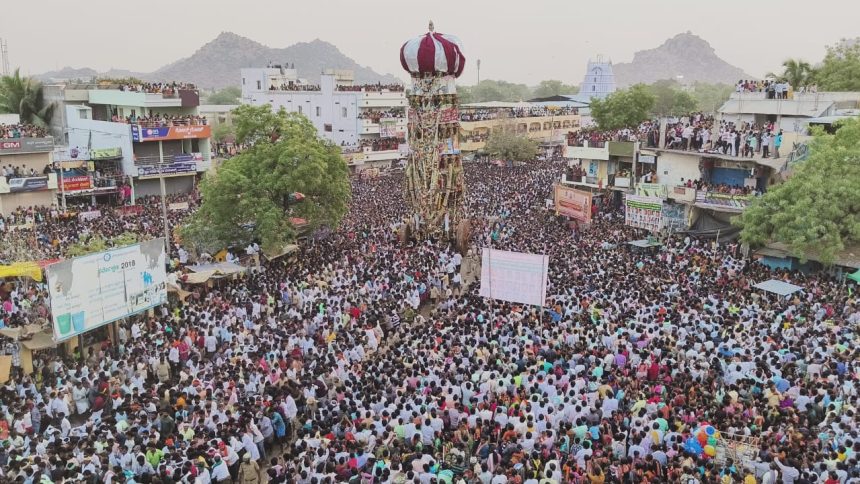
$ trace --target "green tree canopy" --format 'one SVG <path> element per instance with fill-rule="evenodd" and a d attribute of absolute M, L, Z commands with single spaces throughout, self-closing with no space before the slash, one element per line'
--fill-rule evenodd
<path fill-rule="evenodd" d="M 696 102 L 696 110 L 708 113 L 716 113 L 719 109 L 730 97 L 732 92 L 734 92 L 734 86 L 720 83 L 715 84 L 700 82 L 693 83 L 691 95 Z"/>
<path fill-rule="evenodd" d="M 578 92 L 578 86 L 568 85 L 559 80 L 544 80 L 535 88 L 532 94 L 532 97 L 539 98 L 550 97 L 558 95 L 574 94 Z"/>
<path fill-rule="evenodd" d="M 42 84 L 33 78 L 21 77 L 18 68 L 14 73 L 0 78 L 0 113 L 11 113 L 18 114 L 21 122 L 39 125 L 45 127 L 49 125 L 56 105 L 45 100 Z"/>
<path fill-rule="evenodd" d="M 683 90 L 681 85 L 677 81 L 671 80 L 661 80 L 646 86 L 646 90 L 653 96 L 655 100 L 652 114 L 659 116 L 666 116 L 686 114 L 695 110 L 697 106 L 696 101 L 691 94 Z"/>
<path fill-rule="evenodd" d="M 227 105 L 240 104 L 241 94 L 241 90 L 239 87 L 231 86 L 213 93 L 206 98 L 206 103 L 216 105 Z"/>
<path fill-rule="evenodd" d="M 852 43 L 844 40 L 835 46 L 828 46 L 826 55 L 821 65 L 814 72 L 813 79 L 818 86 L 818 91 L 860 91 L 860 42 L 856 41 Z"/>
<path fill-rule="evenodd" d="M 512 124 L 493 131 L 488 138 L 485 149 L 492 157 L 508 161 L 529 161 L 534 160 L 538 152 L 538 143 L 524 135 L 515 133 Z"/>
<path fill-rule="evenodd" d="M 250 147 L 222 164 L 215 173 L 207 176 L 201 184 L 202 205 L 181 232 L 182 237 L 201 249 L 212 250 L 259 241 L 264 250 L 279 250 L 296 234 L 290 219 L 294 217 L 306 219 L 311 228 L 323 225 L 335 226 L 346 213 L 350 194 L 348 169 L 338 147 L 318 137 L 316 130 L 308 119 L 298 113 L 272 112 L 269 105 L 257 106 L 242 105 L 234 111 L 234 121 L 238 142 L 249 142 Z M 294 196 L 295 192 L 303 194 L 304 198 L 298 201 Z"/>
<path fill-rule="evenodd" d="M 515 102 L 527 100 L 532 97 L 531 89 L 524 84 L 517 84 L 504 81 L 488 80 L 483 80 L 479 84 L 472 86 L 458 86 L 457 90 L 461 103 L 468 103 L 494 101 Z"/>
<path fill-rule="evenodd" d="M 629 88 L 617 91 L 602 99 L 593 99 L 590 105 L 592 116 L 602 130 L 610 130 L 633 127 L 650 118 L 649 114 L 653 111 L 656 99 L 649 91 L 647 86 L 638 84 Z"/>
<path fill-rule="evenodd" d="M 222 143 L 226 142 L 230 137 L 235 138 L 235 130 L 233 126 L 226 124 L 214 124 L 212 127 L 211 139 L 217 143 Z"/>
<path fill-rule="evenodd" d="M 763 196 L 755 200 L 734 222 L 742 228 L 741 240 L 751 245 L 756 246 L 773 241 L 785 243 L 790 246 L 795 256 L 802 257 L 812 254 L 824 262 L 831 263 L 838 252 L 860 242 L 860 120 L 851 120 L 841 125 L 834 135 L 818 134 L 811 144 L 809 157 L 795 168 L 791 177 L 784 183 L 772 188 Z"/>

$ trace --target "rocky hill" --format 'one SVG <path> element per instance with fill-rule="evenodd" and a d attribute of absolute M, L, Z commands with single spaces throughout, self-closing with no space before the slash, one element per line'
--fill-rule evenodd
<path fill-rule="evenodd" d="M 714 50 L 707 41 L 689 32 L 677 35 L 667 40 L 660 46 L 652 49 L 635 52 L 632 62 L 612 65 L 618 87 L 624 87 L 639 83 L 651 83 L 664 79 L 674 79 L 680 75 L 685 83 L 699 81 L 705 82 L 734 84 L 740 79 L 753 78 L 741 69 L 733 66 L 716 55 Z"/>
<path fill-rule="evenodd" d="M 339 51 L 336 46 L 318 39 L 311 42 L 295 44 L 285 48 L 271 48 L 247 38 L 228 32 L 223 32 L 213 40 L 204 45 L 189 57 L 178 60 L 150 73 L 136 73 L 128 71 L 114 71 L 110 73 L 98 73 L 90 68 L 74 69 L 70 67 L 36 76 L 44 80 L 92 77 L 119 73 L 153 81 L 178 81 L 191 82 L 202 88 L 220 88 L 240 85 L 240 68 L 265 66 L 270 62 L 281 64 L 294 64 L 300 76 L 311 82 L 318 82 L 321 72 L 326 68 L 353 70 L 357 83 L 374 82 L 400 82 L 396 77 L 377 73 L 368 67 L 362 66 Z M 126 77 L 112 75 L 108 77 Z"/>

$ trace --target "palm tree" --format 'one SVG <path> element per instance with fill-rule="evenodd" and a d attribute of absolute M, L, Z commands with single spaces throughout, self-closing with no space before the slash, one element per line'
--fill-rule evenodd
<path fill-rule="evenodd" d="M 0 113 L 10 113 L 19 114 L 21 122 L 35 124 L 47 127 L 52 119 L 55 107 L 54 103 L 45 103 L 43 87 L 36 79 L 21 76 L 17 68 L 13 75 L 3 76 L 0 80 Z"/>
<path fill-rule="evenodd" d="M 808 84 L 812 70 L 811 65 L 807 62 L 797 59 L 789 59 L 783 62 L 784 73 L 781 77 L 791 84 L 795 88 Z"/>

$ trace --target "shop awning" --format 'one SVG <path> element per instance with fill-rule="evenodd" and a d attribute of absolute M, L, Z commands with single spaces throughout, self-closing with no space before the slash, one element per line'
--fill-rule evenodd
<path fill-rule="evenodd" d="M 857 271 L 853 273 L 846 276 L 847 278 L 855 281 L 856 282 L 860 282 L 860 269 L 857 270 Z"/>
<path fill-rule="evenodd" d="M 40 282 L 42 281 L 42 267 L 36 262 L 19 262 L 14 264 L 0 266 L 0 278 L 15 277 L 27 277 Z"/>
<path fill-rule="evenodd" d="M 299 246 L 295 244 L 288 244 L 278 251 L 264 251 L 263 254 L 268 260 L 273 260 L 284 256 L 294 252 L 298 250 Z"/>
<path fill-rule="evenodd" d="M 803 287 L 775 279 L 771 279 L 757 284 L 753 286 L 754 288 L 773 293 L 783 297 L 803 289 Z"/>

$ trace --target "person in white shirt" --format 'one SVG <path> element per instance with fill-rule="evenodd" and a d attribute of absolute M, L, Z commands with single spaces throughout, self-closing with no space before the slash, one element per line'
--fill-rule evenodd
<path fill-rule="evenodd" d="M 215 455 L 213 464 L 211 472 L 211 481 L 217 484 L 225 483 L 231 481 L 231 475 L 230 477 L 228 466 L 226 462 L 222 460 L 220 455 Z"/>

